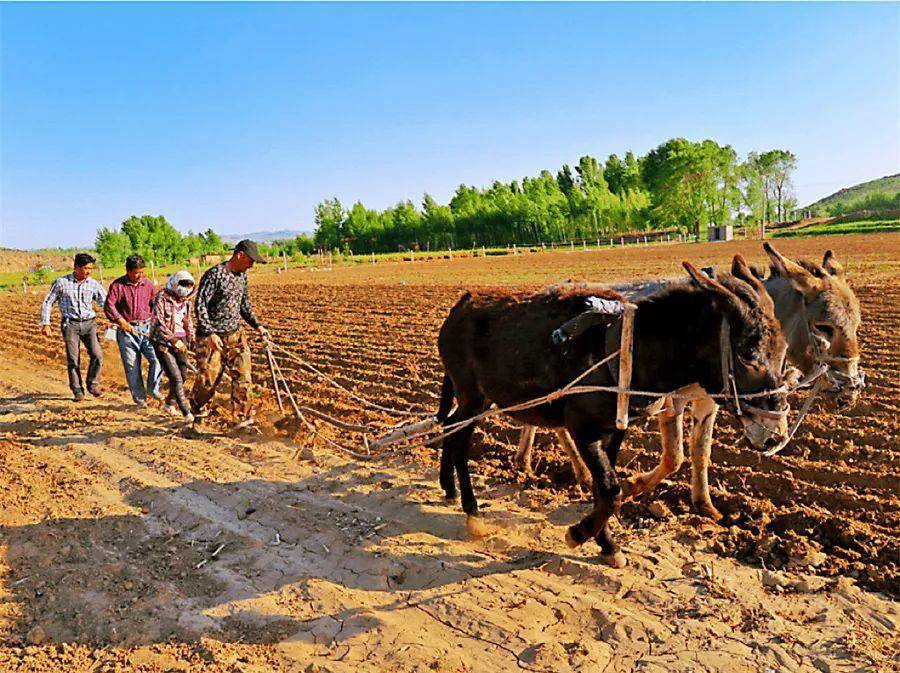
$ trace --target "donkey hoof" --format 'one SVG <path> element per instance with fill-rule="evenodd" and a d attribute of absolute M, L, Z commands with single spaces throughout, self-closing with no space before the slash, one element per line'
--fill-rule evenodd
<path fill-rule="evenodd" d="M 716 522 L 721 520 L 723 518 L 723 514 L 710 502 L 697 501 L 692 503 L 694 511 L 699 514 Z"/>
<path fill-rule="evenodd" d="M 567 529 L 565 536 L 565 540 L 566 544 L 570 549 L 574 549 L 580 546 L 581 543 L 575 540 L 570 527 L 570 529 Z"/>
<path fill-rule="evenodd" d="M 644 491 L 641 487 L 641 482 L 636 478 L 628 478 L 621 481 L 621 494 L 623 498 L 631 498 L 641 494 Z"/>
<path fill-rule="evenodd" d="M 470 536 L 474 538 L 483 538 L 490 534 L 491 530 L 489 526 L 485 523 L 480 516 L 467 516 L 466 527 Z"/>
<path fill-rule="evenodd" d="M 627 560 L 623 552 L 619 550 L 610 554 L 601 554 L 600 558 L 603 563 L 613 568 L 618 569 L 624 568 L 627 564 Z"/>

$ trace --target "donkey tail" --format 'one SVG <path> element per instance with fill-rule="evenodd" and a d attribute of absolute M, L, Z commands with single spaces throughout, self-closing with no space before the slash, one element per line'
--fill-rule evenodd
<path fill-rule="evenodd" d="M 455 390 L 454 385 L 448 373 L 445 372 L 442 384 L 439 408 L 436 415 L 437 420 L 443 424 L 449 416 L 452 408 L 455 396 Z"/>

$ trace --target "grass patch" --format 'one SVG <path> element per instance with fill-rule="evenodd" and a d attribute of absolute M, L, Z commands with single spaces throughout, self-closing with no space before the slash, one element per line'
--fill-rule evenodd
<path fill-rule="evenodd" d="M 807 237 L 825 235 L 844 234 L 879 233 L 900 231 L 900 218 L 892 219 L 869 219 L 845 222 L 819 224 L 797 230 L 778 232 L 774 234 L 772 238 Z"/>

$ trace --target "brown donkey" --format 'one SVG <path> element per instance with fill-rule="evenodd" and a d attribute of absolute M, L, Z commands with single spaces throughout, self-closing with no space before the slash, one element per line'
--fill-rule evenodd
<path fill-rule="evenodd" d="M 438 420 L 446 426 L 472 418 L 493 404 L 503 408 L 555 392 L 618 348 L 618 321 L 596 324 L 561 348 L 552 343 L 551 332 L 583 311 L 586 297 L 596 293 L 574 291 L 530 294 L 498 293 L 466 293 L 452 309 L 439 332 L 438 347 L 445 370 Z M 660 393 L 688 390 L 697 387 L 711 393 L 723 390 L 720 334 L 723 321 L 729 326 L 735 385 L 740 394 L 776 390 L 781 386 L 785 346 L 770 297 L 738 256 L 733 264 L 740 277 L 728 275 L 713 281 L 687 262 L 683 263 L 694 283 L 672 286 L 637 302 L 634 326 L 632 389 Z M 593 479 L 594 511 L 567 531 L 567 541 L 574 547 L 593 537 L 601 547 L 604 561 L 616 567 L 624 566 L 624 557 L 610 535 L 608 521 L 620 502 L 621 492 L 615 473 L 616 456 L 626 431 L 615 428 L 616 396 L 612 393 L 588 393 L 564 397 L 510 416 L 530 425 L 567 429 Z M 439 481 L 448 500 L 456 499 L 456 475 L 469 530 L 474 535 L 484 534 L 468 468 L 469 446 L 475 423 L 443 439 Z M 610 365 L 598 368 L 582 381 L 583 385 L 615 386 L 615 359 Z M 767 411 L 784 411 L 784 394 L 772 394 L 754 399 L 755 406 Z M 631 396 L 631 411 L 638 414 L 656 401 L 646 396 Z M 750 441 L 761 442 L 759 433 L 746 432 Z M 781 441 L 777 433 L 766 437 L 766 444 Z M 777 432 L 787 430 L 783 416 Z"/>
<path fill-rule="evenodd" d="M 803 375 L 809 375 L 821 365 L 827 365 L 829 385 L 823 392 L 824 397 L 839 407 L 853 405 L 864 385 L 864 375 L 859 366 L 857 331 L 860 321 L 859 303 L 847 281 L 842 267 L 830 249 L 826 251 L 821 265 L 806 261 L 795 262 L 783 256 L 767 242 L 764 247 L 772 262 L 770 274 L 764 285 L 774 302 L 775 312 L 788 345 L 787 361 Z M 711 501 L 708 482 L 712 435 L 719 406 L 712 398 L 693 399 L 688 406 L 695 422 L 690 437 L 690 454 L 692 466 L 692 505 L 696 511 L 716 520 L 722 517 Z M 685 405 L 675 400 L 658 416 L 664 454 L 654 470 L 626 479 L 624 486 L 625 495 L 639 495 L 650 491 L 663 480 L 678 470 L 684 459 L 681 429 Z M 590 489 L 590 475 L 573 448 L 571 439 L 563 427 L 556 431 L 568 454 L 579 483 Z M 516 462 L 526 472 L 531 473 L 531 452 L 535 428 L 527 427 L 522 430 Z M 622 287 L 623 292 L 643 289 L 643 286 Z M 589 286 L 595 290 L 603 286 Z"/>

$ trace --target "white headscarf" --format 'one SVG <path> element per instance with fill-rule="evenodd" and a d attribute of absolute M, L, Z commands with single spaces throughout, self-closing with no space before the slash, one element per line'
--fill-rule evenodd
<path fill-rule="evenodd" d="M 194 284 L 194 279 L 190 272 L 183 270 L 179 270 L 170 276 L 166 284 L 165 288 L 168 293 L 176 297 L 183 298 L 190 295 L 183 295 L 179 294 L 178 290 L 180 282 L 187 280 Z"/>

